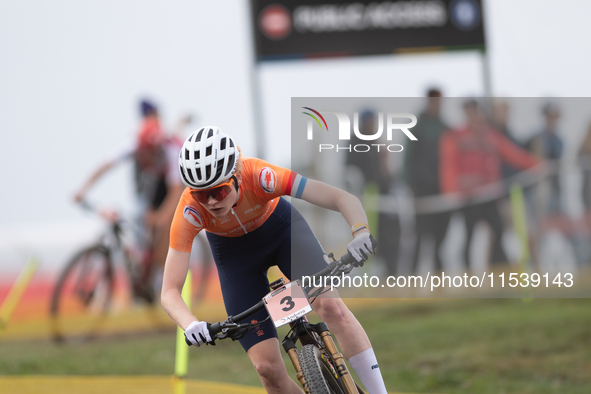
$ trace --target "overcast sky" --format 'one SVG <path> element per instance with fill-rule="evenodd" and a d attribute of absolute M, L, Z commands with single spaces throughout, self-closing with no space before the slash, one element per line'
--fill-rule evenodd
<path fill-rule="evenodd" d="M 78 222 L 85 217 L 71 202 L 71 196 L 93 169 L 127 138 L 132 136 L 138 121 L 137 100 L 143 96 L 151 97 L 160 104 L 165 125 L 170 126 L 184 113 L 193 113 L 197 120 L 193 128 L 206 124 L 217 125 L 234 137 L 247 155 L 256 155 L 251 75 L 256 75 L 260 83 L 267 160 L 289 167 L 290 98 L 300 96 L 421 96 L 428 85 L 437 84 L 450 96 L 482 95 L 482 58 L 476 53 L 433 54 L 397 57 L 389 56 L 267 64 L 253 68 L 247 0 L 202 1 L 90 0 L 0 1 L 0 116 L 3 136 L 8 140 L 0 145 L 0 170 L 3 188 L 0 198 L 0 234 L 19 234 L 36 238 L 44 237 L 49 227 Z M 588 96 L 591 53 L 589 49 L 591 2 L 582 0 L 485 0 L 485 20 L 493 94 L 512 96 Z M 131 198 L 130 169 L 122 168 L 96 187 L 95 199 L 125 206 Z M 2 237 L 0 251 L 15 247 Z"/>

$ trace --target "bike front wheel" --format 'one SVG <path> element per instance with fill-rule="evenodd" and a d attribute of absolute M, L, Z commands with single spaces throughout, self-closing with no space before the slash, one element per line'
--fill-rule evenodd
<path fill-rule="evenodd" d="M 302 347 L 298 353 L 298 357 L 300 365 L 308 391 L 312 394 L 347 394 L 339 378 L 336 370 L 320 351 L 317 346 L 310 344 Z"/>
<path fill-rule="evenodd" d="M 58 342 L 82 341 L 90 339 L 98 334 L 106 318 L 106 314 L 109 308 L 113 293 L 114 285 L 114 275 L 112 263 L 108 249 L 101 245 L 96 245 L 82 250 L 73 257 L 62 272 L 58 280 L 51 299 L 50 314 L 53 339 Z"/>

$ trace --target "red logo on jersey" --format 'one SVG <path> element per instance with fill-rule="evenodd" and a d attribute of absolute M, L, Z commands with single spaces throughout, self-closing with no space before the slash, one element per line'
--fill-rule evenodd
<path fill-rule="evenodd" d="M 185 206 L 183 213 L 184 218 L 190 223 L 194 226 L 199 228 L 203 227 L 203 223 L 204 223 L 202 218 L 198 211 L 193 207 L 191 206 Z"/>
<path fill-rule="evenodd" d="M 268 193 L 272 193 L 275 191 L 277 179 L 276 173 L 269 167 L 265 167 L 260 170 L 259 177 L 259 182 L 262 188 Z"/>

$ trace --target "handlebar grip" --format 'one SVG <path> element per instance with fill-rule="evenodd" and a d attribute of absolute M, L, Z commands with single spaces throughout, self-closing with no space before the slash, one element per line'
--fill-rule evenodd
<path fill-rule="evenodd" d="M 361 266 L 361 268 L 364 264 L 364 261 L 358 262 L 355 259 L 351 254 L 352 253 L 348 252 L 346 254 L 341 257 L 341 260 L 344 265 L 348 265 Z M 375 254 L 375 249 L 377 248 L 378 244 L 377 240 L 370 233 L 370 238 L 374 252 Z"/>
<path fill-rule="evenodd" d="M 88 211 L 93 212 L 95 211 L 95 207 L 86 200 L 83 200 L 78 203 L 81 208 Z"/>
<path fill-rule="evenodd" d="M 357 263 L 353 256 L 348 252 L 340 258 L 340 259 L 344 265 L 348 265 L 355 264 Z"/>
<path fill-rule="evenodd" d="M 208 330 L 212 339 L 212 341 L 207 343 L 215 346 L 215 340 L 214 336 L 222 330 L 220 322 L 219 322 L 212 324 L 208 324 Z M 185 336 L 185 341 L 188 346 L 192 346 L 192 344 L 186 336 L 186 333 Z"/>
<path fill-rule="evenodd" d="M 208 328 L 210 335 L 211 338 L 213 339 L 214 336 L 220 332 L 221 332 L 222 328 L 220 322 L 216 322 L 216 323 L 210 325 Z"/>

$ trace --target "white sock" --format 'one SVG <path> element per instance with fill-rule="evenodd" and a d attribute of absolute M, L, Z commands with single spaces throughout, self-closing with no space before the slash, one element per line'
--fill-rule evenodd
<path fill-rule="evenodd" d="M 388 394 L 381 374 L 373 348 L 370 348 L 362 352 L 353 356 L 348 361 L 352 368 L 356 373 L 369 394 Z"/>

